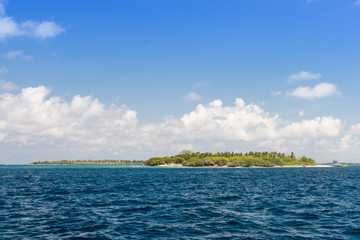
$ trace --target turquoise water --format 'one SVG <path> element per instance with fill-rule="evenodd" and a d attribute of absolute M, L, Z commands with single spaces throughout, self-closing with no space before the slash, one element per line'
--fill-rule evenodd
<path fill-rule="evenodd" d="M 181 168 L 150 168 L 115 166 L 0 166 L 0 239 L 163 239 L 360 239 L 360 168 L 264 168 L 260 169 L 238 168 Z"/>

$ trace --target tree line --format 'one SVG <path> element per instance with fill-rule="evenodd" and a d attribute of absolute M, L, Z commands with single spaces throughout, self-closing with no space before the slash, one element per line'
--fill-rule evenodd
<path fill-rule="evenodd" d="M 68 160 L 48 161 L 41 161 L 31 162 L 30 165 L 144 165 L 144 161 L 130 160 L 110 160 L 104 159 L 106 160 Z"/>
<path fill-rule="evenodd" d="M 183 150 L 177 155 L 166 157 L 153 157 L 144 162 L 148 166 L 153 166 L 173 164 L 180 164 L 184 166 L 195 167 L 209 166 L 228 167 L 249 167 L 256 166 L 263 167 L 286 166 L 305 166 L 316 165 L 315 160 L 304 156 L 297 158 L 292 151 L 291 154 L 287 155 L 283 153 L 273 152 L 255 152 L 251 151 L 247 153 L 223 152 L 212 153 L 208 152 L 203 153 L 199 152 L 192 152 L 188 150 Z"/>

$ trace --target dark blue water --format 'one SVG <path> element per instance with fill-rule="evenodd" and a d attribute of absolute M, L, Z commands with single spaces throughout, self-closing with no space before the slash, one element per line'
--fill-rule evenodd
<path fill-rule="evenodd" d="M 0 167 L 0 239 L 171 239 L 360 239 L 360 168 L 319 168 L 209 169 L 113 168 L 48 168 Z"/>

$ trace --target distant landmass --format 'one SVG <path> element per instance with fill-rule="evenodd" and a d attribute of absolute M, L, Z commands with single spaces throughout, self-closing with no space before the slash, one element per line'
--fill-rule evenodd
<path fill-rule="evenodd" d="M 283 153 L 273 152 L 255 152 L 251 151 L 247 153 L 223 152 L 212 153 L 208 152 L 203 153 L 199 152 L 192 152 L 188 150 L 183 150 L 178 154 L 173 156 L 159 157 L 152 157 L 146 161 L 134 160 L 70 160 L 48 161 L 41 161 L 31 162 L 30 165 L 134 165 L 157 166 L 180 167 L 259 167 L 304 166 L 315 166 L 316 164 L 315 160 L 304 156 L 297 158 L 293 152 L 289 155 Z"/>
<path fill-rule="evenodd" d="M 214 153 L 207 152 L 203 153 L 184 150 L 177 155 L 166 157 L 154 157 L 144 162 L 146 166 L 152 166 L 191 167 L 265 167 L 288 166 L 315 166 L 316 164 L 315 160 L 304 156 L 297 158 L 293 152 L 289 155 L 283 153 L 273 152 L 255 152 L 251 151 L 247 153 L 222 152 Z"/>
<path fill-rule="evenodd" d="M 41 161 L 31 162 L 30 165 L 144 165 L 144 161 L 132 160 L 60 160 L 58 161 Z"/>

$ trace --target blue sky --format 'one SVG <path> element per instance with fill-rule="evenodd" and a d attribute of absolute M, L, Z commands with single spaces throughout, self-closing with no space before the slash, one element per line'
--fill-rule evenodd
<path fill-rule="evenodd" d="M 360 2 L 355 0 L 311 0 L 163 1 L 91 1 L 25 1 L 0 1 L 0 149 L 2 153 L 0 163 L 22 163 L 34 160 L 48 160 L 84 158 L 143 159 L 156 155 L 174 154 L 186 148 L 195 151 L 237 151 L 262 150 L 288 152 L 293 151 L 301 155 L 306 154 L 321 162 L 329 160 L 357 161 L 360 145 L 359 81 L 360 71 Z M 77 96 L 82 108 L 73 108 Z M 237 98 L 242 99 L 246 105 L 234 104 Z M 221 99 L 222 105 L 210 104 Z"/>

